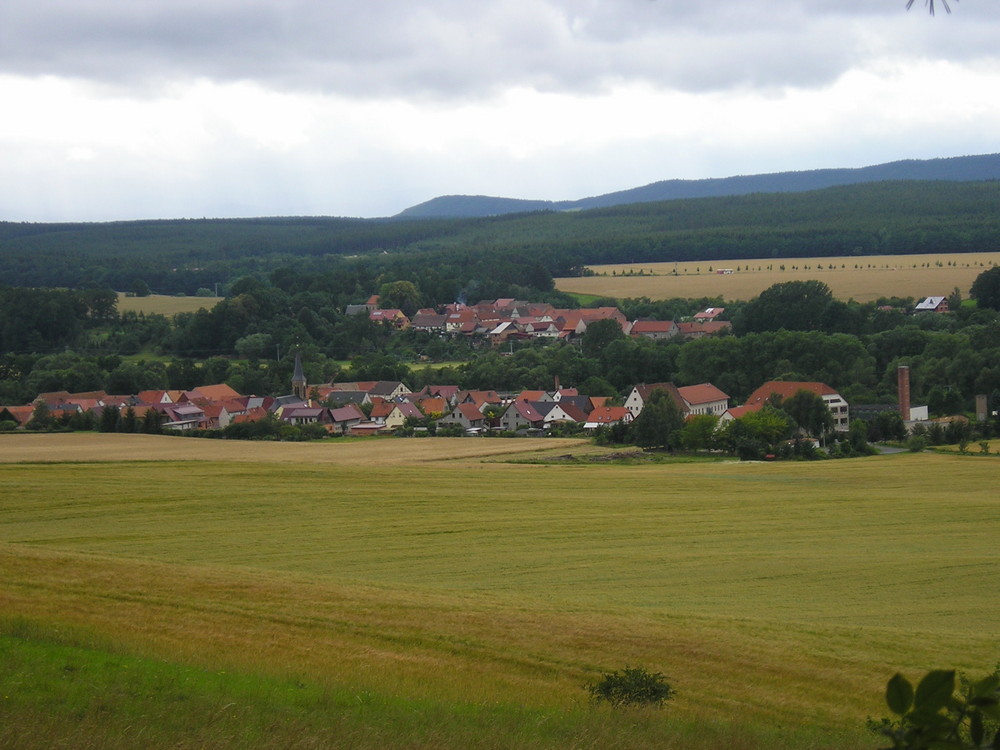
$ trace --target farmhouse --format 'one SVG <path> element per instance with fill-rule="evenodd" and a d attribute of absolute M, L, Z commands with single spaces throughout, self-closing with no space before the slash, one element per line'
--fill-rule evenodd
<path fill-rule="evenodd" d="M 946 297 L 940 296 L 933 296 L 925 298 L 914 307 L 914 312 L 928 312 L 943 313 L 949 311 L 948 301 Z"/>

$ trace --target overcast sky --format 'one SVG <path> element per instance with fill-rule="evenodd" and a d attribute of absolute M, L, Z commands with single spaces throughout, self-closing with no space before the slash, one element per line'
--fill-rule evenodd
<path fill-rule="evenodd" d="M 0 221 L 39 221 L 288 215 L 385 216 L 442 194 L 481 194 L 534 199 L 575 199 L 659 181 L 874 164 L 898 160 L 1000 152 L 1000 0 L 951 0 L 952 14 L 929 15 L 920 0 L 907 13 L 902 0 L 6 0 L 0 6 Z"/>

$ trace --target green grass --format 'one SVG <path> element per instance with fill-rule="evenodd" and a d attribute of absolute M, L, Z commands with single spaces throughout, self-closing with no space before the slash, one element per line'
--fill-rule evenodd
<path fill-rule="evenodd" d="M 0 465 L 0 612 L 18 613 L 32 627 L 7 632 L 18 648 L 80 648 L 148 670 L 187 677 L 225 672 L 263 687 L 278 714 L 268 714 L 251 695 L 237 700 L 269 726 L 287 722 L 291 735 L 235 735 L 228 746 L 336 744 L 331 726 L 360 748 L 369 729 L 388 746 L 569 747 L 864 747 L 863 718 L 881 713 L 881 690 L 891 673 L 952 666 L 979 673 L 996 663 L 1000 559 L 995 552 L 1000 519 L 993 460 L 945 454 L 903 454 L 866 459 L 800 464 L 703 463 L 636 465 L 536 465 L 435 461 L 407 466 L 231 463 L 211 461 Z M 679 695 L 663 714 L 626 718 L 588 708 L 582 686 L 596 675 L 630 664 L 665 673 Z M 135 701 L 156 747 L 179 747 L 160 713 L 175 692 L 171 676 L 162 689 L 141 691 Z M 206 726 L 214 707 L 245 684 L 204 678 L 189 717 L 192 726 Z M 39 696 L 2 704 L 7 727 L 31 726 Z M 78 708 L 52 709 L 53 736 L 71 736 Z M 298 680 L 309 699 L 300 718 L 275 720 L 299 692 L 284 687 Z M 377 697 L 367 713 L 326 708 L 361 693 Z M 53 627 L 93 634 L 67 644 L 50 637 Z M 96 734 L 128 723 L 88 713 Z"/>

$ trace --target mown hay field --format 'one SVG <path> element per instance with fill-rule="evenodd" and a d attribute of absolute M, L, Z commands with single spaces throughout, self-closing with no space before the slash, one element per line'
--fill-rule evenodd
<path fill-rule="evenodd" d="M 837 299 L 866 302 L 892 296 L 921 299 L 928 296 L 947 296 L 957 287 L 966 297 L 975 278 L 986 269 L 1000 262 L 1000 253 L 966 253 L 964 254 L 824 257 L 780 259 L 699 261 L 695 262 L 598 265 L 589 267 L 598 275 L 587 277 L 556 278 L 556 287 L 561 291 L 623 299 L 645 297 L 655 300 L 677 298 L 721 297 L 725 300 L 749 300 L 773 284 L 795 280 L 820 280 L 827 284 Z M 732 274 L 716 273 L 721 268 L 734 269 Z"/>
<path fill-rule="evenodd" d="M 200 309 L 210 310 L 223 298 L 219 297 L 183 297 L 153 294 L 143 297 L 130 296 L 123 293 L 118 293 L 118 312 L 132 312 L 148 314 L 159 314 L 168 317 L 187 312 L 196 312 Z"/>
<path fill-rule="evenodd" d="M 81 449 L 60 464 L 35 441 L 36 462 L 21 455 L 0 467 L 0 632 L 33 643 L 83 644 L 110 659 L 155 659 L 182 669 L 263 679 L 271 697 L 288 681 L 319 689 L 334 706 L 298 716 L 291 726 L 314 740 L 336 724 L 360 747 L 395 746 L 664 747 L 874 747 L 878 741 L 862 729 L 866 715 L 882 716 L 881 689 L 892 672 L 957 666 L 977 673 L 997 663 L 1000 503 L 994 490 L 997 459 L 987 456 L 910 454 L 821 463 L 608 465 L 506 463 L 503 453 L 519 443 L 538 451 L 550 441 L 463 439 L 378 441 L 311 445 L 245 444 L 242 460 L 225 459 L 217 442 L 164 438 L 144 442 L 128 460 L 89 461 L 91 436 L 74 436 Z M 667 673 L 679 696 L 665 711 L 618 717 L 587 706 L 582 684 L 628 663 Z M 8 727 L 41 717 L 0 702 Z M 110 716 L 89 714 L 88 737 L 115 726 Z M 591 447 L 565 440 L 555 452 L 582 455 Z M 68 718 L 47 737 L 82 735 Z M 201 447 L 201 456 L 177 457 L 178 442 Z M 159 703 L 154 693 L 139 712 L 152 717 Z M 396 451 L 400 459 L 380 464 L 375 455 Z M 337 460 L 319 460 L 315 450 L 344 454 Z M 5 458 L 22 435 L 1 442 Z M 244 695 L 234 711 L 259 705 Z M 308 448 L 290 461 L 283 448 Z M 281 738 L 287 746 L 321 746 Z M 181 746 L 167 732 L 162 746 Z M 19 688 L 0 683 L 0 695 Z"/>

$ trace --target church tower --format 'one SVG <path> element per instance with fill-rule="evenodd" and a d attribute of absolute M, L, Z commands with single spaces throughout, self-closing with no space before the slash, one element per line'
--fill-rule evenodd
<path fill-rule="evenodd" d="M 300 352 L 296 352 L 294 370 L 291 381 L 292 385 L 292 393 L 299 398 L 303 400 L 307 400 L 307 381 L 303 369 L 301 361 L 301 356 Z"/>

